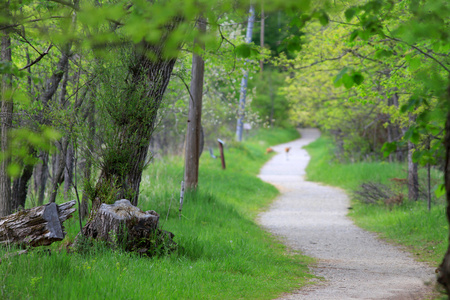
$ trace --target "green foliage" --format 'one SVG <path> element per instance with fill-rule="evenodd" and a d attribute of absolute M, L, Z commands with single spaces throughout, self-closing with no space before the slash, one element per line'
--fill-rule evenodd
<path fill-rule="evenodd" d="M 255 94 L 251 103 L 251 108 L 258 113 L 260 119 L 267 125 L 273 126 L 290 127 L 291 123 L 289 119 L 289 112 L 291 108 L 291 105 L 284 94 L 280 90 L 284 83 L 287 74 L 278 71 L 267 67 L 262 74 L 254 76 L 252 80 L 249 83 L 249 89 L 255 89 Z"/>

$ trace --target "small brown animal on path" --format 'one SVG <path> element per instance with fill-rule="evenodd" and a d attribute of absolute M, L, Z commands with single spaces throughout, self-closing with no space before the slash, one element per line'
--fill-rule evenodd
<path fill-rule="evenodd" d="M 266 149 L 266 154 L 273 152 L 275 151 L 273 149 L 269 147 L 269 148 Z"/>
<path fill-rule="evenodd" d="M 289 159 L 288 155 L 291 148 L 292 147 L 286 147 L 285 150 L 286 156 L 286 160 L 290 160 Z"/>

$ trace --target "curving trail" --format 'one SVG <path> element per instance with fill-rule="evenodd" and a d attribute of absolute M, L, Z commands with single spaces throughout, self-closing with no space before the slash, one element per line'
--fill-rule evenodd
<path fill-rule="evenodd" d="M 259 221 L 267 230 L 281 237 L 285 243 L 293 249 L 300 250 L 305 254 L 318 259 L 317 265 L 312 268 L 314 274 L 325 279 L 318 284 L 309 286 L 292 294 L 286 295 L 282 299 L 334 299 L 424 299 L 431 289 L 424 283 L 435 282 L 434 269 L 416 261 L 407 253 L 376 238 L 375 234 L 367 232 L 354 225 L 350 219 L 346 217 L 349 201 L 345 193 L 339 189 L 310 182 L 304 180 L 305 168 L 309 161 L 309 156 L 302 147 L 317 139 L 321 134 L 317 129 L 301 129 L 302 139 L 273 147 L 277 154 L 260 171 L 260 178 L 274 185 L 280 190 L 281 194 L 268 211 L 260 214 Z M 285 153 L 285 147 L 291 147 L 288 157 Z"/>

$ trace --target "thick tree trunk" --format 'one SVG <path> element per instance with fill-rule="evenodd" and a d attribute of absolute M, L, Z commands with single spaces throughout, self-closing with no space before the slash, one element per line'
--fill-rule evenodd
<path fill-rule="evenodd" d="M 72 214 L 76 209 L 72 207 L 75 205 L 75 200 L 59 205 L 52 203 L 42 206 L 20 211 L 14 214 L 0 218 L 0 245 L 5 245 L 14 244 L 22 246 L 33 246 L 48 245 L 56 241 L 61 241 L 65 236 L 63 222 L 72 216 Z"/>
<path fill-rule="evenodd" d="M 127 92 L 130 92 L 129 98 L 136 102 L 133 107 L 134 111 L 130 112 L 130 106 L 121 108 L 121 105 L 127 105 L 128 98 L 117 101 L 115 111 L 110 112 L 113 122 L 112 126 L 117 127 L 113 138 L 115 145 L 105 151 L 104 154 L 101 172 L 92 201 L 94 209 L 98 208 L 101 203 L 107 200 L 108 195 L 104 195 L 105 191 L 114 192 L 114 200 L 121 199 L 131 199 L 132 205 L 137 205 L 142 172 L 147 162 L 147 156 L 150 139 L 156 125 L 156 118 L 163 96 L 169 82 L 176 59 L 172 58 L 166 58 L 164 54 L 164 45 L 167 37 L 164 37 L 158 45 L 151 45 L 142 43 L 136 47 L 135 58 L 129 69 L 131 73 L 131 82 Z M 140 94 L 136 94 L 138 90 Z"/>
<path fill-rule="evenodd" d="M 450 224 L 450 113 L 448 113 L 447 118 L 446 125 L 445 129 L 446 131 L 444 139 L 444 143 L 446 154 L 445 166 L 444 173 L 444 177 L 446 193 L 446 199 L 447 205 L 446 212 L 447 220 Z M 450 242 L 449 242 L 448 247 L 447 251 L 439 268 L 438 278 L 438 282 L 443 285 L 446 290 L 448 295 L 450 295 Z M 450 97 L 450 86 L 449 88 L 449 99 Z M 450 230 L 449 232 L 449 241 L 450 241 Z M 450 104 L 450 98 L 449 101 Z"/>
<path fill-rule="evenodd" d="M 204 61 L 201 55 L 194 53 L 192 63 L 191 82 L 190 91 L 189 112 L 187 129 L 186 144 L 185 167 L 185 172 L 184 176 L 186 189 L 196 189 L 198 184 L 199 162 L 202 132 L 201 122 L 202 108 L 203 85 L 204 77 Z M 199 17 L 197 21 L 197 26 L 200 33 L 206 33 L 206 21 L 203 17 Z M 204 50 L 204 44 L 199 46 Z M 198 41 L 193 42 L 198 44 Z"/>
<path fill-rule="evenodd" d="M 2 153 L 6 153 L 8 150 L 8 143 L 9 145 L 8 134 L 12 125 L 13 102 L 10 93 L 12 90 L 12 74 L 3 74 L 1 90 L 1 126 L 0 149 Z M 0 166 L 0 217 L 5 216 L 11 213 L 12 202 L 11 195 L 11 179 L 7 171 L 10 162 L 10 158 L 1 159 Z M 1 32 L 1 61 L 7 64 L 11 63 L 12 59 L 11 44 L 11 40 L 8 32 L 5 31 Z"/>

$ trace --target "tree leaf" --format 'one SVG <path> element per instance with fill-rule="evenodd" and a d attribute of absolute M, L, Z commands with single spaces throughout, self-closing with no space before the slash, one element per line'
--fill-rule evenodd
<path fill-rule="evenodd" d="M 445 185 L 444 184 L 440 184 L 435 190 L 434 192 L 437 198 L 439 198 L 445 195 L 446 193 Z"/>
<path fill-rule="evenodd" d="M 245 44 L 241 44 L 237 46 L 236 45 L 235 52 L 238 57 L 245 58 L 249 58 L 251 54 L 251 49 L 249 44 L 243 43 Z"/>
<path fill-rule="evenodd" d="M 361 73 L 357 72 L 359 73 L 354 73 L 352 76 L 353 81 L 356 85 L 360 85 L 364 80 L 364 76 Z"/>
<path fill-rule="evenodd" d="M 342 78 L 344 74 L 346 74 L 349 70 L 349 68 L 348 67 L 344 67 L 336 76 L 334 82 L 335 84 L 341 81 Z"/>
<path fill-rule="evenodd" d="M 352 7 L 350 8 L 345 11 L 345 15 L 347 22 L 350 22 L 355 15 L 356 13 L 357 12 L 355 7 Z"/>
<path fill-rule="evenodd" d="M 390 142 L 392 143 L 385 142 L 382 148 L 382 149 L 384 157 L 386 157 L 390 155 L 393 152 L 397 150 L 397 143 L 395 142 Z"/>
<path fill-rule="evenodd" d="M 342 78 L 343 83 L 346 89 L 350 89 L 354 84 L 353 77 L 348 75 L 349 74 L 344 74 Z"/>

